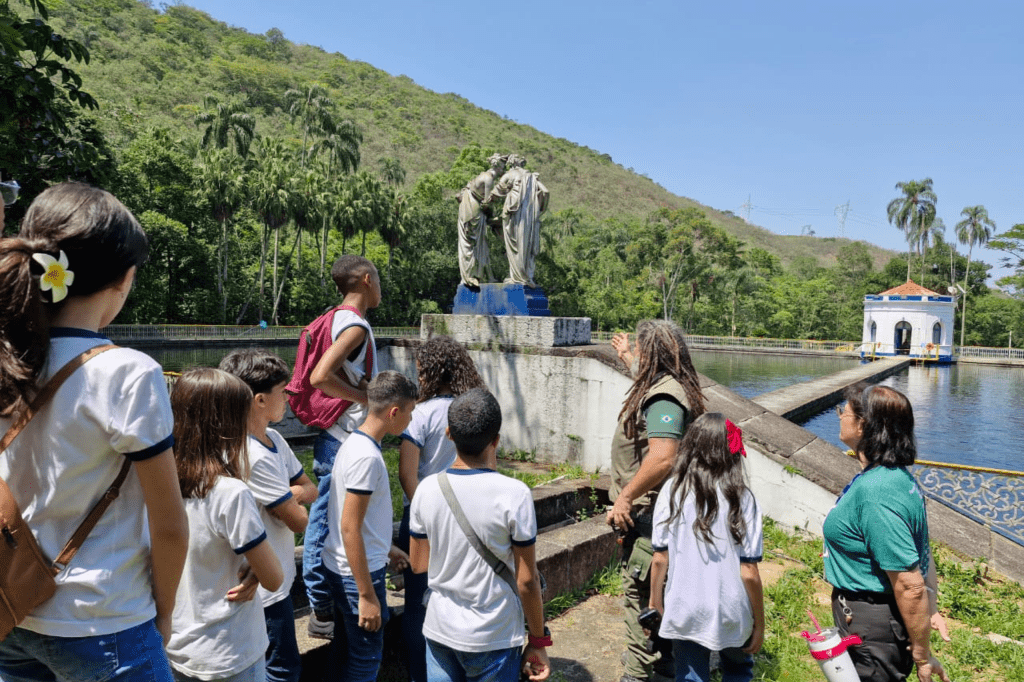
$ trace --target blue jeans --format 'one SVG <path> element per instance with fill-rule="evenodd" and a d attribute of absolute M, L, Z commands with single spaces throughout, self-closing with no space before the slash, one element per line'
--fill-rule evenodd
<path fill-rule="evenodd" d="M 218 678 L 217 682 L 266 682 L 266 667 L 264 659 L 260 659 L 247 668 L 237 673 L 222 678 Z M 181 672 L 175 669 L 173 672 L 175 682 L 205 682 L 199 678 L 192 677 Z"/>
<path fill-rule="evenodd" d="M 374 632 L 367 631 L 359 626 L 359 595 L 355 580 L 351 575 L 342 576 L 326 568 L 328 583 L 334 597 L 335 621 L 335 634 L 331 644 L 333 661 L 338 665 L 334 678 L 348 682 L 374 682 L 379 671 L 383 653 L 384 630 L 390 616 L 387 605 L 385 584 L 386 566 L 370 573 L 375 593 L 381 608 L 381 628 Z M 343 624 L 343 631 L 338 624 Z"/>
<path fill-rule="evenodd" d="M 314 459 L 313 472 L 318 478 L 318 497 L 310 506 L 308 521 L 304 537 L 303 560 L 303 578 L 310 605 L 315 611 L 330 613 L 333 607 L 331 590 L 327 583 L 327 571 L 322 564 L 322 550 L 329 532 L 328 513 L 331 473 L 336 455 L 341 445 L 339 441 L 323 430 L 317 437 L 314 443 Z"/>
<path fill-rule="evenodd" d="M 298 682 L 301 671 L 301 660 L 296 638 L 293 603 L 290 596 L 264 608 L 264 612 L 269 642 L 269 646 L 266 653 L 266 679 L 270 682 Z"/>
<path fill-rule="evenodd" d="M 710 658 L 711 650 L 695 642 L 687 640 L 672 640 L 672 647 L 675 664 L 675 682 L 708 682 L 710 678 Z M 727 648 L 720 651 L 721 682 L 750 682 L 753 677 L 753 657 L 743 652 L 741 648 Z"/>
<path fill-rule="evenodd" d="M 461 652 L 439 643 L 427 639 L 427 674 L 430 682 L 518 682 L 520 678 L 521 649 L 516 647 L 483 652 Z"/>
<path fill-rule="evenodd" d="M 172 672 L 165 654 L 161 636 L 153 620 L 114 634 L 69 638 L 44 635 L 16 627 L 0 645 L 0 679 L 9 682 L 172 682 Z"/>
<path fill-rule="evenodd" d="M 423 633 L 426 608 L 423 601 L 428 587 L 428 573 L 415 573 L 408 567 L 403 573 L 405 604 L 401 623 L 403 636 L 405 664 L 411 682 L 427 682 L 426 658 L 426 644 Z M 398 547 L 407 552 L 409 551 L 409 537 L 410 507 L 405 505 L 399 529 Z"/>

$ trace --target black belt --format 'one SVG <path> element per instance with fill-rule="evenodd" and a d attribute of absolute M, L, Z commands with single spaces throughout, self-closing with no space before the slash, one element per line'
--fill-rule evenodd
<path fill-rule="evenodd" d="M 852 591 L 834 587 L 833 589 L 832 598 L 842 597 L 847 601 L 855 601 L 878 605 L 895 605 L 896 602 L 894 593 L 875 592 L 865 591 Z"/>

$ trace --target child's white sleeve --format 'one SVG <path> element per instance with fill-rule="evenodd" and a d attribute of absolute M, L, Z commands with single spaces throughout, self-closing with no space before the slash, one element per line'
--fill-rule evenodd
<path fill-rule="evenodd" d="M 414 408 L 409 425 L 401 435 L 402 439 L 407 440 L 422 450 L 426 441 L 428 426 L 428 415 L 426 410 L 422 408 L 422 405 L 418 405 Z"/>
<path fill-rule="evenodd" d="M 667 523 L 670 512 L 670 507 L 669 503 L 671 478 L 664 483 L 656 500 L 653 515 L 653 525 L 651 542 L 655 551 L 667 551 L 669 544 L 669 524 Z"/>
<path fill-rule="evenodd" d="M 524 484 L 518 491 L 519 495 L 513 496 L 513 507 L 510 511 L 510 519 L 509 530 L 512 544 L 516 546 L 530 546 L 536 541 L 537 533 L 537 522 L 534 502 L 529 488 Z"/>
<path fill-rule="evenodd" d="M 232 485 L 222 486 L 223 492 L 218 495 L 215 510 L 215 518 L 219 526 L 218 530 L 227 541 L 236 554 L 243 554 L 261 543 L 267 536 L 254 496 L 244 483 L 231 478 Z"/>
<path fill-rule="evenodd" d="M 763 521 L 761 511 L 752 492 L 748 489 L 745 493 L 743 499 L 743 516 L 746 527 L 746 535 L 742 544 L 740 562 L 754 563 L 759 562 L 763 559 Z"/>
<path fill-rule="evenodd" d="M 250 437 L 249 441 L 250 457 L 250 472 L 247 483 L 257 502 L 268 509 L 278 506 L 292 497 L 287 474 L 283 469 L 278 453 L 274 453 Z"/>

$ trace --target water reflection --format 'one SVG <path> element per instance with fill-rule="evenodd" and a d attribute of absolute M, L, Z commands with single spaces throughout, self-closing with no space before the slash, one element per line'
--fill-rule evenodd
<path fill-rule="evenodd" d="M 921 459 L 958 464 L 1024 471 L 1024 416 L 1021 409 L 1024 404 L 1024 368 L 965 364 L 943 367 L 911 367 L 901 373 L 880 382 L 906 394 L 914 407 L 915 431 L 918 441 L 918 454 Z M 845 448 L 838 439 L 838 420 L 830 409 L 810 419 L 802 425 L 823 439 Z"/>
<path fill-rule="evenodd" d="M 859 359 L 834 356 L 793 356 L 707 351 L 691 351 L 691 356 L 696 370 L 742 396 L 749 398 L 781 388 L 838 372 L 852 367 L 859 363 Z"/>

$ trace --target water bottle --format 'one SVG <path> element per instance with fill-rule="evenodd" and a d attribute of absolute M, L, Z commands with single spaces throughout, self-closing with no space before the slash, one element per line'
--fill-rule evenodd
<path fill-rule="evenodd" d="M 807 640 L 811 655 L 815 658 L 829 682 L 859 682 L 859 678 L 847 648 L 851 645 L 862 644 L 861 638 L 855 634 L 840 638 L 838 629 L 833 627 L 813 633 L 805 631 L 800 634 Z"/>

